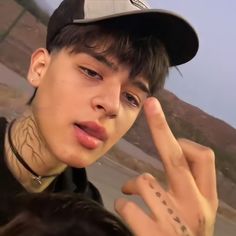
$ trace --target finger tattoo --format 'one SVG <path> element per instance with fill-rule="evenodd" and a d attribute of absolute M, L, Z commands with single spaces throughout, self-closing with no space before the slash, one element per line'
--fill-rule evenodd
<path fill-rule="evenodd" d="M 188 228 L 183 224 L 181 222 L 180 218 L 177 216 L 173 216 L 173 218 L 172 218 L 176 224 L 180 225 L 180 229 L 183 236 L 190 236 Z M 161 192 L 157 191 L 155 191 L 155 193 L 156 197 L 160 199 L 161 200 L 161 203 L 165 206 L 169 215 L 174 215 L 174 210 L 169 207 L 166 200 L 163 199 L 162 201 L 161 197 L 162 199 L 162 195 Z M 150 182 L 149 185 L 151 189 L 155 190 L 155 188 L 154 183 Z"/>

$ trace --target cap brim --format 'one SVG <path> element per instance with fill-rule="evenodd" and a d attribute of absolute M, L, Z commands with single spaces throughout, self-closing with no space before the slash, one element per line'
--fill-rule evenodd
<path fill-rule="evenodd" d="M 160 39 L 165 46 L 169 57 L 171 66 L 176 66 L 187 62 L 193 58 L 196 54 L 198 50 L 199 44 L 198 38 L 197 34 L 191 25 L 183 18 L 169 11 L 161 10 L 146 9 L 142 10 L 133 11 L 91 19 L 75 19 L 73 23 L 84 24 L 108 21 L 117 26 L 134 33 L 137 32 L 143 35 L 153 35 Z"/>

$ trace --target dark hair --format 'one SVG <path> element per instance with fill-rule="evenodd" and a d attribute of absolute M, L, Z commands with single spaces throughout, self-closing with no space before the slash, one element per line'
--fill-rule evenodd
<path fill-rule="evenodd" d="M 68 236 L 66 235 L 75 236 L 79 235 L 84 236 L 131 236 L 133 235 L 126 225 L 117 217 L 95 202 L 77 194 L 60 194 L 39 193 L 35 194 L 25 194 L 14 198 L 14 200 L 8 200 L 7 208 L 6 206 L 0 210 L 1 219 L 0 236 Z"/>
<path fill-rule="evenodd" d="M 157 40 L 156 36 L 139 34 L 139 32 L 131 33 L 115 25 L 103 22 L 104 23 L 83 25 L 71 24 L 66 26 L 59 32 L 48 46 L 48 49 L 50 53 L 56 52 L 64 48 L 68 49 L 72 53 L 77 53 L 84 52 L 91 53 L 95 52 L 98 54 L 105 56 L 112 56 L 116 58 L 120 64 L 126 65 L 130 67 L 130 77 L 133 78 L 138 75 L 142 75 L 148 80 L 150 88 L 151 94 L 155 91 L 163 87 L 167 73 L 168 75 L 169 61 L 168 56 L 164 46 L 161 42 Z M 35 93 L 28 103 L 29 105 L 32 101 Z"/>

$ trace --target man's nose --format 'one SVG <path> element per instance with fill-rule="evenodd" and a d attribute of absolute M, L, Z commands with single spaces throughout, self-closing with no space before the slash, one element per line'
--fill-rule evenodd
<path fill-rule="evenodd" d="M 108 86 L 105 90 L 104 88 L 95 96 L 94 97 L 92 101 L 92 105 L 95 110 L 104 114 L 105 115 L 110 118 L 115 118 L 118 114 L 120 107 L 121 90 L 120 86 L 115 85 L 113 86 Z"/>

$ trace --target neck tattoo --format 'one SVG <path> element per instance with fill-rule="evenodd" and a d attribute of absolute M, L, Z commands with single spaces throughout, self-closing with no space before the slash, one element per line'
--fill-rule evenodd
<path fill-rule="evenodd" d="M 12 127 L 15 121 L 14 119 L 9 125 L 8 134 L 8 140 L 10 148 L 12 152 L 16 158 L 26 170 L 32 174 L 32 178 L 36 184 L 41 185 L 42 185 L 42 180 L 46 178 L 50 178 L 58 176 L 58 174 L 47 175 L 43 176 L 39 175 L 30 167 L 19 153 L 13 143 L 11 136 Z"/>

